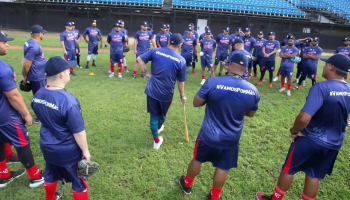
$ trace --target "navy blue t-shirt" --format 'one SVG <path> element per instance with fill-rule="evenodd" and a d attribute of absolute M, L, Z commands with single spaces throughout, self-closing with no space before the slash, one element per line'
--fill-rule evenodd
<path fill-rule="evenodd" d="M 24 47 L 24 57 L 25 59 L 33 61 L 30 69 L 27 75 L 27 80 L 30 81 L 39 81 L 44 80 L 46 79 L 45 72 L 46 59 L 41 47 L 38 42 L 32 39 L 30 39 L 25 42 Z"/>
<path fill-rule="evenodd" d="M 290 47 L 288 46 L 284 46 L 283 48 L 282 46 L 281 53 L 288 54 L 294 54 L 296 56 L 298 53 L 298 49 L 294 46 Z M 294 68 L 294 62 L 289 58 L 283 58 L 281 62 L 281 67 Z"/>
<path fill-rule="evenodd" d="M 268 54 L 272 52 L 276 49 L 280 49 L 280 45 L 279 41 L 275 40 L 273 41 L 267 40 L 263 45 L 264 48 L 265 46 L 265 53 Z M 271 55 L 267 58 L 264 58 L 268 61 L 275 61 L 276 54 L 277 52 Z"/>
<path fill-rule="evenodd" d="M 206 34 L 204 33 L 202 33 L 199 37 L 199 42 L 200 42 L 204 39 L 206 38 Z M 211 37 L 210 35 L 211 39 L 214 39 L 214 37 L 211 33 Z"/>
<path fill-rule="evenodd" d="M 85 130 L 84 122 L 81 111 L 80 103 L 74 96 L 63 89 L 55 90 L 49 90 L 45 88 L 41 88 L 34 96 L 31 103 L 31 106 L 41 123 L 40 136 L 40 145 L 45 161 L 58 166 L 68 166 L 77 163 L 82 157 L 82 151 L 75 140 L 74 134 Z"/>
<path fill-rule="evenodd" d="M 240 78 L 228 75 L 220 77 L 211 77 L 206 81 L 197 94 L 200 98 L 206 100 L 206 106 L 205 115 L 199 135 L 206 144 L 215 148 L 226 149 L 234 148 L 238 145 L 243 128 L 245 115 L 250 111 L 255 111 L 258 109 L 260 97 L 258 91 L 254 85 Z"/>
<path fill-rule="evenodd" d="M 182 48 L 181 55 L 183 56 L 187 56 L 185 57 L 191 56 L 191 58 L 194 52 L 194 47 L 198 46 L 197 45 L 197 41 L 196 38 L 192 36 L 188 37 L 186 34 L 185 36 L 183 36 L 184 43 L 182 44 Z"/>
<path fill-rule="evenodd" d="M 8 100 L 4 92 L 7 92 L 17 88 L 16 81 L 16 76 L 12 67 L 7 63 L 1 60 L 0 61 L 0 111 L 1 115 L 0 120 L 0 126 L 6 125 L 14 121 L 18 122 L 22 122 L 23 120 L 20 113 L 15 109 L 12 106 Z"/>
<path fill-rule="evenodd" d="M 134 39 L 138 41 L 137 46 L 138 55 L 139 54 L 141 54 L 149 50 L 150 48 L 150 40 L 154 39 L 153 38 L 153 34 L 152 36 L 151 33 L 147 31 L 143 32 L 144 31 L 140 30 L 136 32 L 134 36 Z"/>
<path fill-rule="evenodd" d="M 99 29 L 97 28 L 87 27 L 83 34 L 84 35 L 88 35 L 89 41 L 90 42 L 93 44 L 97 45 L 100 42 L 98 41 L 96 36 L 99 35 L 97 36 L 102 36 L 102 35 Z"/>
<path fill-rule="evenodd" d="M 311 87 L 305 104 L 302 110 L 312 116 L 311 120 L 305 129 L 301 131 L 304 135 L 320 145 L 331 149 L 338 150 L 341 148 L 345 136 L 347 121 L 350 111 L 350 85 L 346 82 L 334 80 L 329 80 L 320 82 Z"/>
<path fill-rule="evenodd" d="M 313 47 L 314 46 L 310 46 L 305 48 L 304 53 L 310 55 L 314 56 L 317 55 L 321 56 L 321 55 L 323 51 L 321 47 L 317 46 Z M 317 68 L 318 64 L 318 58 L 317 60 L 308 58 L 309 59 L 304 59 L 303 62 L 304 66 L 312 68 Z"/>
<path fill-rule="evenodd" d="M 340 47 L 339 46 L 335 52 L 335 54 L 342 54 L 347 56 L 350 57 L 350 47 L 346 48 L 343 46 Z"/>
<path fill-rule="evenodd" d="M 252 51 L 254 48 L 256 44 L 256 40 L 251 36 L 249 37 L 243 37 L 242 39 L 244 42 L 244 49 L 250 53 L 252 53 Z"/>
<path fill-rule="evenodd" d="M 116 33 L 117 32 L 111 32 L 113 33 L 109 33 L 107 37 L 107 42 L 111 43 L 110 44 L 110 54 L 120 54 L 124 53 L 124 45 L 126 42 L 124 34 L 120 32 Z"/>
<path fill-rule="evenodd" d="M 227 54 L 228 50 L 229 50 L 229 46 L 231 43 L 231 37 L 228 35 L 226 36 L 222 33 L 218 35 L 216 40 L 217 44 L 217 53 L 222 53 Z"/>
<path fill-rule="evenodd" d="M 303 59 L 303 55 L 305 52 L 305 48 L 310 46 L 310 43 L 301 42 L 300 45 L 300 57 L 302 61 Z"/>
<path fill-rule="evenodd" d="M 69 52 L 75 52 L 76 46 L 74 31 L 66 32 L 68 31 L 63 31 L 60 35 L 60 41 L 63 41 L 65 46 L 66 51 Z"/>
<path fill-rule="evenodd" d="M 226 62 L 226 66 L 229 66 L 229 61 L 230 61 L 232 56 L 237 53 L 239 53 L 245 55 L 248 59 L 248 66 L 244 74 L 243 73 L 243 78 L 244 80 L 248 80 L 248 69 L 253 68 L 253 59 L 251 54 L 245 50 L 243 49 L 238 49 L 240 50 L 236 50 L 230 53 L 228 57 L 228 61 Z"/>
<path fill-rule="evenodd" d="M 169 34 L 165 32 L 164 34 L 162 33 L 158 33 L 156 36 L 156 42 L 159 42 L 160 46 L 163 47 L 167 47 L 168 43 L 170 40 L 170 36 Z"/>
<path fill-rule="evenodd" d="M 198 32 L 194 30 L 192 32 L 192 36 L 193 36 L 197 39 L 199 39 Z M 183 36 L 186 36 L 187 34 L 187 30 L 185 30 Z M 203 40 L 205 38 L 204 36 Z"/>
<path fill-rule="evenodd" d="M 216 41 L 214 39 L 206 40 L 208 39 L 204 39 L 202 40 L 200 46 L 201 44 L 202 51 L 204 54 L 203 56 L 206 58 L 212 58 L 213 54 L 217 44 L 216 45 Z"/>
<path fill-rule="evenodd" d="M 258 37 L 256 40 L 256 44 L 254 48 L 253 56 L 255 57 L 260 56 L 258 57 L 262 57 L 264 56 L 262 51 L 263 45 L 267 40 L 263 38 L 260 40 Z"/>
<path fill-rule="evenodd" d="M 298 49 L 302 48 L 301 47 L 300 42 L 297 40 L 294 41 L 294 46 Z M 288 46 L 288 39 L 286 39 L 288 38 L 284 39 L 282 43 L 281 42 L 281 47 L 286 46 Z"/>
<path fill-rule="evenodd" d="M 152 75 L 149 79 L 146 86 L 145 94 L 159 101 L 166 102 L 171 102 L 173 98 L 174 89 L 176 80 L 182 82 L 187 81 L 187 71 L 186 62 L 184 58 L 177 52 L 169 48 L 155 48 L 139 56 L 145 62 L 152 61 L 151 68 Z"/>

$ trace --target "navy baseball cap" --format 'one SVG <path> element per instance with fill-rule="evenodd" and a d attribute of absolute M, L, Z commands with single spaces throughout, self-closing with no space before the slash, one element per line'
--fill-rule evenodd
<path fill-rule="evenodd" d="M 63 58 L 59 56 L 53 56 L 55 57 L 51 57 L 47 62 L 45 66 L 45 72 L 46 76 L 53 76 L 58 74 L 77 65 L 77 62 L 75 61 L 67 61 Z"/>
<path fill-rule="evenodd" d="M 162 24 L 161 28 L 167 28 L 167 25 L 166 24 Z"/>
<path fill-rule="evenodd" d="M 232 55 L 230 62 L 238 64 L 244 67 L 247 67 L 248 65 L 248 59 L 246 55 L 240 53 L 236 53 Z"/>
<path fill-rule="evenodd" d="M 263 35 L 263 31 L 260 31 L 258 35 Z"/>
<path fill-rule="evenodd" d="M 230 30 L 230 28 L 229 27 L 225 27 L 224 30 L 229 32 Z"/>
<path fill-rule="evenodd" d="M 31 34 L 40 33 L 47 33 L 47 31 L 43 29 L 43 27 L 39 25 L 35 25 L 33 26 L 32 26 L 30 30 L 31 32 Z"/>
<path fill-rule="evenodd" d="M 165 25 L 168 27 L 166 28 L 170 28 L 170 24 Z"/>
<path fill-rule="evenodd" d="M 288 36 L 287 38 L 288 40 L 291 39 L 295 40 L 295 38 L 292 34 L 292 36 Z"/>
<path fill-rule="evenodd" d="M 205 30 L 210 30 L 209 26 L 205 26 Z"/>
<path fill-rule="evenodd" d="M 170 37 L 170 44 L 177 45 L 182 44 L 184 42 L 183 37 L 183 36 L 178 33 L 174 33 L 176 34 L 172 34 Z"/>
<path fill-rule="evenodd" d="M 238 32 L 242 31 L 241 27 L 238 27 L 236 31 Z"/>
<path fill-rule="evenodd" d="M 189 26 L 194 26 L 194 23 L 190 23 Z"/>
<path fill-rule="evenodd" d="M 187 31 L 193 31 L 192 27 L 190 26 L 188 26 Z"/>
<path fill-rule="evenodd" d="M 311 38 L 308 37 L 305 41 L 305 43 L 310 43 L 311 42 Z"/>
<path fill-rule="evenodd" d="M 248 26 L 245 30 L 245 32 L 250 32 L 251 31 L 249 27 Z"/>
<path fill-rule="evenodd" d="M 320 58 L 320 60 L 325 61 L 323 62 L 329 63 L 339 69 L 346 72 L 350 72 L 350 59 L 349 57 L 342 54 L 336 54 L 334 55 L 327 59 L 328 58 Z"/>
<path fill-rule="evenodd" d="M 1 31 L 0 32 L 0 41 L 12 41 L 15 39 L 13 38 L 9 38 L 7 37 L 8 35 Z"/>
<path fill-rule="evenodd" d="M 121 24 L 122 22 L 122 20 L 117 20 L 117 22 L 115 22 Z"/>
<path fill-rule="evenodd" d="M 120 27 L 120 25 L 121 24 L 117 23 L 113 26 L 116 27 Z"/>
<path fill-rule="evenodd" d="M 153 28 L 153 24 L 148 24 L 148 27 Z"/>
<path fill-rule="evenodd" d="M 147 26 L 147 22 L 145 21 L 144 21 L 140 24 L 143 26 Z"/>
<path fill-rule="evenodd" d="M 312 41 L 319 42 L 320 39 L 318 37 L 314 37 L 313 36 Z"/>
<path fill-rule="evenodd" d="M 244 43 L 242 39 L 238 38 L 236 39 L 235 40 L 232 45 L 239 44 L 237 43 L 242 43 L 243 44 Z"/>
<path fill-rule="evenodd" d="M 97 21 L 95 19 L 94 21 L 93 19 L 92 24 L 96 25 Z"/>
<path fill-rule="evenodd" d="M 72 22 L 67 22 L 66 21 L 65 26 L 72 26 Z"/>
<path fill-rule="evenodd" d="M 343 41 L 350 41 L 350 38 L 347 37 L 342 40 Z"/>
<path fill-rule="evenodd" d="M 211 34 L 211 30 L 206 30 L 205 33 L 206 35 L 210 35 Z"/>
<path fill-rule="evenodd" d="M 288 34 L 287 34 L 286 38 L 287 36 L 287 38 L 291 36 L 294 36 L 292 35 L 294 34 L 290 33 Z"/>
<path fill-rule="evenodd" d="M 75 27 L 75 22 L 71 22 L 73 27 L 74 25 Z"/>
<path fill-rule="evenodd" d="M 267 35 L 271 35 L 275 36 L 276 35 L 275 32 L 271 32 Z"/>

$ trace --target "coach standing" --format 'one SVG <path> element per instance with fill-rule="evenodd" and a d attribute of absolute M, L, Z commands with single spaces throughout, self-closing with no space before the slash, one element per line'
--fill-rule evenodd
<path fill-rule="evenodd" d="M 87 190 L 88 186 L 83 178 L 78 178 L 77 171 L 78 162 L 83 158 L 90 160 L 91 156 L 89 152 L 88 147 L 83 117 L 82 118 L 80 103 L 76 98 L 65 90 L 65 86 L 70 80 L 69 69 L 77 63 L 70 64 L 75 61 L 66 61 L 61 57 L 57 56 L 49 59 L 46 65 L 45 70 L 47 78 L 47 83 L 46 87 L 37 92 L 32 101 L 31 105 L 34 111 L 40 120 L 42 125 L 40 131 L 40 146 L 46 163 L 45 172 L 45 180 L 46 200 L 53 200 L 55 197 L 55 190 L 57 186 L 57 181 L 72 182 L 73 196 L 75 200 L 88 200 L 88 195 Z"/>
<path fill-rule="evenodd" d="M 250 53 L 251 54 L 252 54 L 252 50 L 253 50 L 256 44 L 256 40 L 251 36 L 251 32 L 250 28 L 246 28 L 244 33 L 245 35 L 242 39 L 244 42 L 244 49 Z"/>
<path fill-rule="evenodd" d="M 86 43 L 88 43 L 88 52 L 86 68 L 87 70 L 89 67 L 89 63 L 91 58 L 91 54 L 94 54 L 92 66 L 96 67 L 95 61 L 98 54 L 98 44 L 100 40 L 100 48 L 102 48 L 103 39 L 100 31 L 97 27 L 96 28 L 97 24 L 96 20 L 93 20 L 92 25 L 91 27 L 86 28 L 86 29 L 83 34 L 83 37 Z M 87 41 L 86 36 L 87 35 L 88 35 L 89 41 Z"/>
<path fill-rule="evenodd" d="M 274 193 L 271 197 L 258 192 L 256 197 L 260 200 L 280 200 L 289 189 L 293 181 L 294 174 L 302 170 L 306 174 L 304 190 L 302 195 L 302 199 L 307 200 L 314 200 L 318 192 L 319 186 L 319 180 L 324 178 L 326 174 L 331 175 L 335 161 L 344 140 L 347 122 L 350 111 L 350 85 L 344 81 L 344 77 L 350 72 L 350 59 L 343 55 L 337 54 L 327 59 L 321 59 L 327 63 L 323 68 L 322 76 L 327 80 L 319 83 L 311 87 L 304 107 L 296 118 L 293 126 L 290 130 L 292 141 L 286 158 Z"/>
<path fill-rule="evenodd" d="M 172 34 L 170 38 L 170 44 L 168 48 L 155 48 L 141 55 L 136 59 L 141 68 L 149 78 L 145 91 L 147 98 L 147 108 L 150 115 L 150 126 L 154 141 L 153 148 L 158 150 L 163 142 L 163 137 L 158 135 L 164 128 L 163 124 L 166 118 L 167 112 L 172 102 L 175 84 L 177 79 L 181 102 L 185 105 L 186 99 L 184 92 L 184 87 L 187 76 L 186 62 L 182 56 L 178 52 L 183 42 L 183 37 L 179 34 Z M 149 75 L 146 65 L 147 61 L 152 61 L 151 69 L 152 75 Z"/>
<path fill-rule="evenodd" d="M 194 151 L 193 159 L 189 165 L 186 176 L 182 176 L 179 181 L 181 188 L 186 195 L 190 194 L 192 189 L 192 184 L 196 176 L 200 173 L 201 169 L 202 163 L 210 161 L 216 169 L 214 174 L 212 190 L 209 194 L 208 200 L 218 200 L 226 180 L 228 170 L 237 167 L 239 142 L 243 128 L 245 116 L 253 117 L 257 111 L 260 98 L 256 87 L 242 78 L 248 65 L 248 60 L 245 54 L 235 53 L 229 60 L 228 75 L 219 77 L 212 77 L 208 79 L 198 92 L 193 101 L 194 107 L 200 107 L 206 104 L 205 116 L 200 130 L 197 139 Z"/>
<path fill-rule="evenodd" d="M 65 26 L 66 30 L 61 33 L 60 36 L 61 46 L 63 50 L 65 59 L 67 61 L 72 61 L 76 60 L 76 53 L 77 53 L 75 36 L 74 34 L 72 22 L 66 22 Z M 70 70 L 70 75 L 72 76 L 76 76 L 73 71 L 74 71 L 74 67 L 73 66 Z"/>
<path fill-rule="evenodd" d="M 46 79 L 44 70 L 45 70 L 46 59 L 39 42 L 43 40 L 44 34 L 48 32 L 39 25 L 35 25 L 31 27 L 31 39 L 27 40 L 24 45 L 24 55 L 22 63 L 22 69 L 23 83 L 30 81 L 31 86 L 33 95 L 33 97 L 40 88 L 45 87 L 46 83 Z M 40 123 L 40 121 L 35 118 L 33 123 Z"/>

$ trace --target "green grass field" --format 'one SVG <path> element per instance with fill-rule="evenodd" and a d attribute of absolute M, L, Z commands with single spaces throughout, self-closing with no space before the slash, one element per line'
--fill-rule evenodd
<path fill-rule="evenodd" d="M 74 69 L 78 77 L 71 77 L 71 82 L 66 86 L 67 90 L 79 99 L 82 107 L 90 151 L 93 160 L 101 164 L 101 170 L 99 175 L 88 179 L 90 199 L 96 200 L 115 199 L 149 199 L 170 200 L 187 199 L 196 200 L 205 199 L 212 186 L 212 177 L 214 170 L 210 163 L 204 164 L 201 173 L 194 182 L 193 193 L 189 196 L 184 196 L 177 183 L 179 176 L 186 174 L 187 164 L 191 161 L 194 144 L 204 116 L 205 107 L 197 108 L 192 107 L 192 100 L 199 89 L 201 79 L 200 75 L 189 74 L 185 87 L 185 93 L 188 99 L 186 108 L 190 142 L 185 142 L 182 106 L 177 89 L 174 95 L 174 101 L 168 113 L 163 133 L 164 143 L 159 151 L 153 150 L 153 142 L 149 126 L 149 116 L 146 110 L 146 96 L 143 92 L 148 79 L 141 78 L 139 73 L 136 80 L 131 80 L 131 73 L 127 74 L 123 72 L 123 79 L 112 78 L 108 80 L 109 58 L 109 53 L 99 53 L 97 60 L 97 68 L 83 69 Z M 225 200 L 253 200 L 257 191 L 272 193 L 290 144 L 290 137 L 289 130 L 303 105 L 312 81 L 307 80 L 307 85 L 298 91 L 292 91 L 292 96 L 288 97 L 285 93 L 279 93 L 280 83 L 274 83 L 273 89 L 269 88 L 266 80 L 262 86 L 257 86 L 261 96 L 260 107 L 254 118 L 246 118 L 245 125 L 241 138 L 238 168 L 230 171 L 221 197 Z M 320 184 L 320 191 L 317 199 L 347 199 L 350 195 L 350 171 L 349 166 L 350 140 L 347 136 L 340 152 L 331 177 L 327 176 Z M 5 188 L 0 190 L 0 199 L 14 200 L 35 199 L 45 199 L 45 191 L 43 186 L 33 189 L 29 188 L 29 177 L 25 175 L 16 180 Z M 34 125 L 28 128 L 32 143 L 31 145 L 36 162 L 39 168 L 44 169 L 45 165 L 39 145 L 39 133 L 40 125 Z M 9 50 L 7 55 L 0 58 L 12 65 L 17 75 L 17 81 L 21 81 L 21 67 L 23 50 Z M 285 199 L 300 199 L 303 190 L 304 174 L 299 172 L 295 177 L 292 187 L 286 195 Z M 41 47 L 59 47 L 58 38 L 49 37 L 41 42 Z M 128 53 L 127 58 L 129 70 L 132 71 L 135 61 L 135 54 Z M 44 51 L 46 58 L 58 55 L 62 57 L 62 51 Z M 64 188 L 66 193 L 63 199 L 72 199 L 70 184 L 66 184 Z M 13 35 L 16 39 L 12 44 L 22 45 L 27 37 Z M 22 93 L 25 101 L 30 108 L 32 93 Z M 320 63 L 318 73 L 318 81 L 322 80 L 322 63 Z M 85 67 L 86 57 L 86 52 L 82 52 L 81 63 Z M 9 169 L 14 170 L 21 168 L 21 164 L 12 164 Z M 251 79 L 252 83 L 256 84 L 257 79 Z M 89 76 L 89 72 L 94 72 L 95 76 Z"/>

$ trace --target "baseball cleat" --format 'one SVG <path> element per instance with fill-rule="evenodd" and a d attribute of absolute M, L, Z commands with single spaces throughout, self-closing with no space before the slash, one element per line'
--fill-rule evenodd
<path fill-rule="evenodd" d="M 141 75 L 142 78 L 145 78 L 145 74 L 143 72 Z"/>
<path fill-rule="evenodd" d="M 284 87 L 280 89 L 279 92 L 281 92 L 285 91 L 285 88 Z"/>
<path fill-rule="evenodd" d="M 258 85 L 262 85 L 262 81 L 258 81 L 257 84 Z"/>
<path fill-rule="evenodd" d="M 269 85 L 268 85 L 271 89 L 273 87 L 272 84 L 273 83 L 269 83 Z"/>
<path fill-rule="evenodd" d="M 203 78 L 200 84 L 203 85 L 204 85 L 204 84 L 206 80 L 204 79 Z"/>
<path fill-rule="evenodd" d="M 269 196 L 264 194 L 260 192 L 257 192 L 256 195 L 257 200 L 271 200 L 272 199 L 272 195 Z"/>
<path fill-rule="evenodd" d="M 78 65 L 75 67 L 79 68 L 83 68 L 81 66 Z"/>
<path fill-rule="evenodd" d="M 119 73 L 118 75 L 118 79 L 122 79 L 122 74 Z"/>
<path fill-rule="evenodd" d="M 43 184 L 44 182 L 43 172 L 41 172 L 41 174 L 39 178 L 37 179 L 30 179 L 30 183 L 29 187 L 32 188 L 37 187 Z"/>
<path fill-rule="evenodd" d="M 114 73 L 112 73 L 107 77 L 110 78 L 114 77 Z"/>
<path fill-rule="evenodd" d="M 273 80 L 274 82 L 278 81 L 279 77 L 276 76 Z"/>
<path fill-rule="evenodd" d="M 97 67 L 95 63 L 92 63 L 92 66 Z"/>
<path fill-rule="evenodd" d="M 159 142 L 157 143 L 154 142 L 153 149 L 159 150 L 159 149 L 163 142 L 163 137 L 161 136 L 159 136 Z"/>
<path fill-rule="evenodd" d="M 299 81 L 299 79 L 296 79 L 292 82 L 294 83 L 298 83 Z"/>
<path fill-rule="evenodd" d="M 132 76 L 132 79 L 136 79 L 136 75 L 134 73 Z"/>
<path fill-rule="evenodd" d="M 53 200 L 56 200 L 61 199 L 64 193 L 63 188 L 60 188 L 56 190 L 55 193 L 55 199 Z"/>
<path fill-rule="evenodd" d="M 124 70 L 125 73 L 129 73 L 129 70 L 127 69 Z"/>
<path fill-rule="evenodd" d="M 291 96 L 291 91 L 289 90 L 287 90 L 287 96 Z"/>
<path fill-rule="evenodd" d="M 302 81 L 302 85 L 305 86 L 305 81 L 306 80 Z"/>
<path fill-rule="evenodd" d="M 183 176 L 185 175 L 181 176 L 179 180 L 179 184 L 185 195 L 187 195 L 191 194 L 192 188 L 193 187 L 186 187 L 185 184 L 185 176 Z"/>
<path fill-rule="evenodd" d="M 70 76 L 77 76 L 75 73 L 71 72 L 70 71 Z"/>
<path fill-rule="evenodd" d="M 192 72 L 193 74 L 198 75 L 198 74 L 193 68 Z"/>
<path fill-rule="evenodd" d="M 297 90 L 301 89 L 300 88 L 300 87 L 301 86 L 297 85 L 292 89 Z"/>
<path fill-rule="evenodd" d="M 254 79 L 257 78 L 257 75 L 254 75 L 253 77 Z"/>
<path fill-rule="evenodd" d="M 0 180 L 0 188 L 4 187 L 15 179 L 21 176 L 25 173 L 25 169 L 21 169 L 16 171 L 11 171 L 10 170 L 11 174 L 9 178 L 1 179 Z"/>
<path fill-rule="evenodd" d="M 212 200 L 211 197 L 211 192 L 212 194 L 211 190 L 208 196 L 207 200 Z M 216 200 L 220 200 L 220 196 L 219 198 Z"/>
<path fill-rule="evenodd" d="M 6 159 L 6 163 L 8 164 L 19 163 L 20 162 L 18 156 L 14 153 L 12 153 L 10 157 L 11 158 Z"/>
<path fill-rule="evenodd" d="M 164 125 L 163 125 L 159 128 L 158 129 L 158 134 L 162 132 L 164 129 Z"/>
<path fill-rule="evenodd" d="M 108 72 L 108 73 L 112 73 L 110 69 Z"/>

